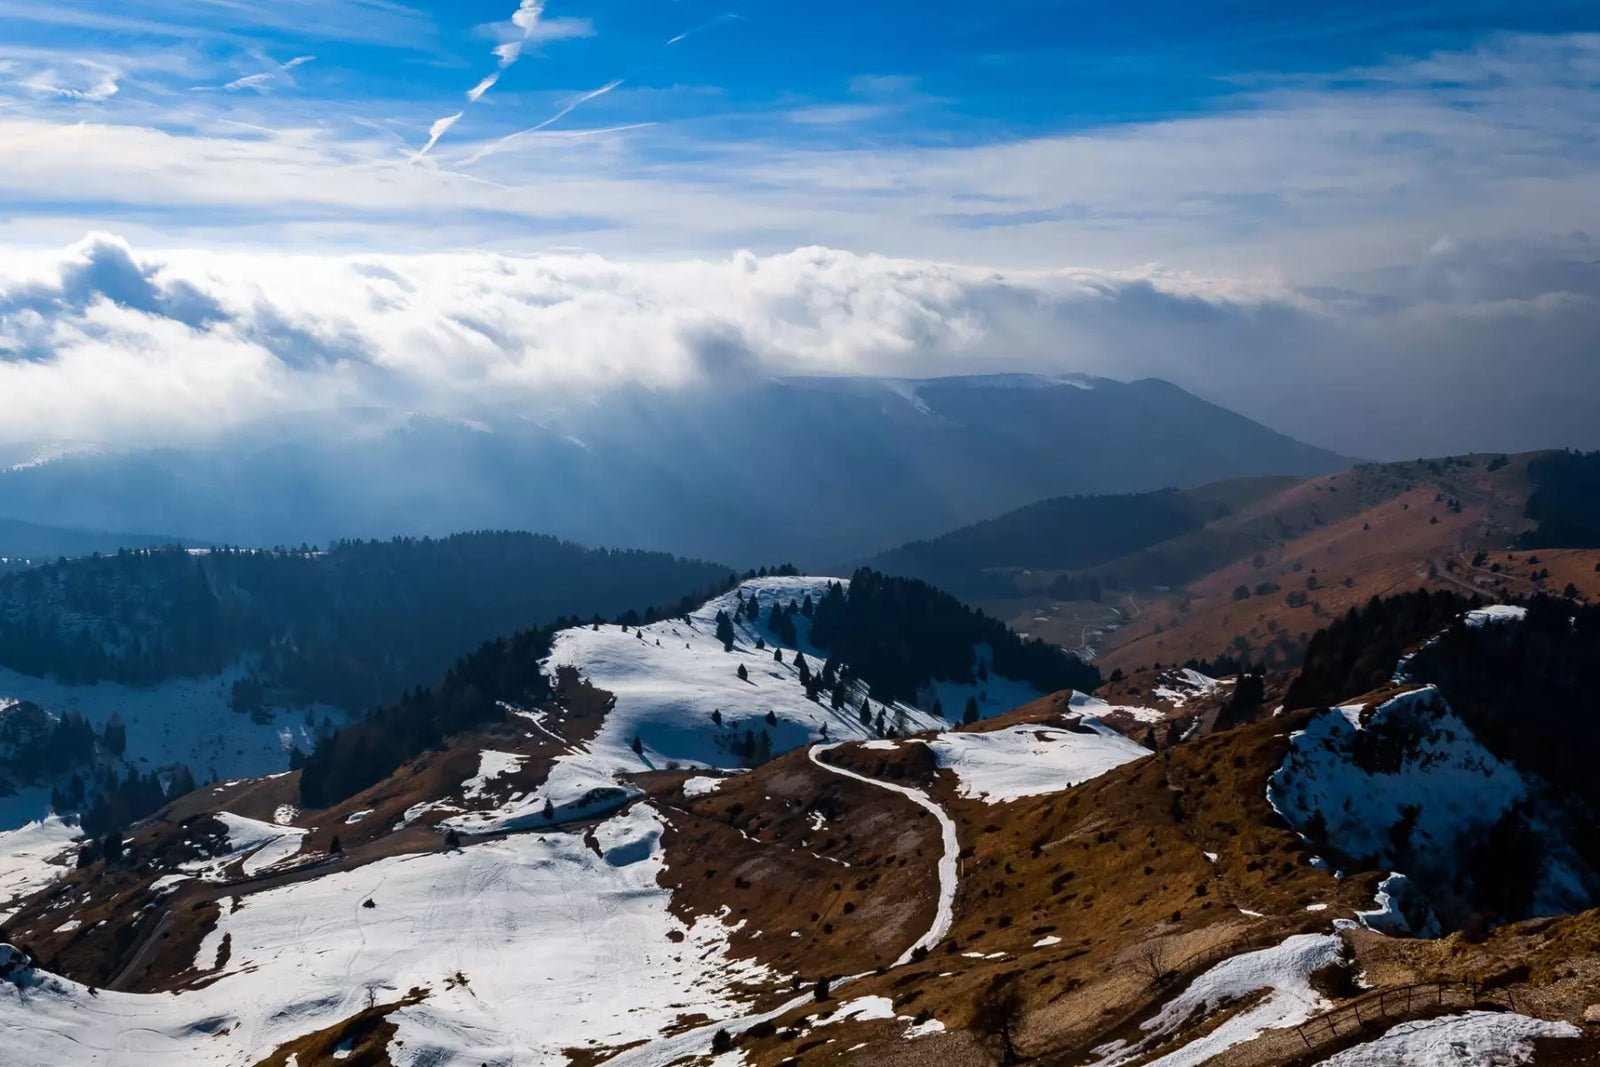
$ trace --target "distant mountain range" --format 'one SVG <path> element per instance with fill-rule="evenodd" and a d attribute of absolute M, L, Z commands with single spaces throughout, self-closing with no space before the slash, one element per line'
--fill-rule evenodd
<path fill-rule="evenodd" d="M 525 528 L 591 544 L 664 549 L 743 567 L 783 558 L 811 567 L 838 567 L 896 543 L 935 534 L 1046 498 L 1077 493 L 1139 492 L 1258 475 L 1314 475 L 1342 468 L 1346 461 L 1197 398 L 1164 381 L 994 375 L 926 380 L 807 378 L 746 382 L 679 392 L 624 388 L 581 403 L 481 413 L 468 421 L 364 410 L 262 423 L 209 444 L 135 451 L 34 445 L 43 460 L 0 471 L 0 516 L 75 528 L 173 530 L 204 542 L 268 546 L 354 537 L 439 534 L 474 528 Z"/>
<path fill-rule="evenodd" d="M 12 519 L 0 519 L 0 572 L 16 566 L 53 560 L 59 558 L 91 555 L 97 552 L 112 553 L 121 548 L 139 548 L 165 546 L 185 546 L 193 544 L 175 536 L 119 533 L 49 526 Z"/>

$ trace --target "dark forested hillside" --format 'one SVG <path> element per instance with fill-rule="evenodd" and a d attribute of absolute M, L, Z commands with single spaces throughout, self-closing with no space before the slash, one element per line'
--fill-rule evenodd
<path fill-rule="evenodd" d="M 1523 535 L 1521 542 L 1523 548 L 1600 548 L 1600 453 L 1557 452 L 1538 457 L 1529 463 L 1528 473 L 1535 486 L 1527 502 L 1526 516 L 1539 522 L 1538 528 Z"/>
<path fill-rule="evenodd" d="M 966 683 L 986 669 L 1027 683 L 1046 693 L 1072 688 L 1092 690 L 1101 682 L 1097 669 L 1056 646 L 1021 637 L 1001 622 L 972 609 L 938 589 L 915 579 L 891 577 L 863 568 L 855 573 L 847 590 L 836 584 L 815 608 L 811 631 L 811 640 L 870 684 L 878 699 L 915 702 L 919 687 L 932 680 Z M 989 645 L 993 662 L 979 665 L 976 650 L 979 645 Z"/>
<path fill-rule="evenodd" d="M 1363 610 L 1351 609 L 1347 614 L 1311 637 L 1300 671 L 1285 696 L 1285 705 L 1292 709 L 1332 705 L 1387 686 L 1407 650 L 1452 625 L 1465 612 L 1482 604 L 1477 598 L 1468 599 L 1452 592 L 1419 590 L 1413 593 L 1386 598 L 1373 598 Z"/>
<path fill-rule="evenodd" d="M 108 680 L 138 685 L 213 673 L 244 660 L 249 674 L 235 688 L 235 704 L 244 712 L 259 704 L 317 700 L 355 710 L 395 699 L 407 688 L 436 681 L 456 657 L 493 637 L 569 617 L 610 616 L 641 603 L 667 603 L 728 577 L 725 568 L 657 553 L 597 550 L 526 533 L 474 533 L 438 539 L 338 543 L 327 552 L 221 550 L 203 553 L 166 549 L 81 558 L 0 576 L 0 666 L 80 684 Z"/>

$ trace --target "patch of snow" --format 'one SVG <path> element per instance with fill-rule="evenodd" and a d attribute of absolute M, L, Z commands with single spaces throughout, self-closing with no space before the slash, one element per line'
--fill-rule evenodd
<path fill-rule="evenodd" d="M 1056 727 L 1025 725 L 987 733 L 955 732 L 942 734 L 928 742 L 939 766 L 956 772 L 961 796 L 999 803 L 1063 790 L 1150 754 L 1147 749 L 1111 730 L 1082 733 Z"/>
<path fill-rule="evenodd" d="M 1492 625 L 1499 625 L 1509 623 L 1520 623 L 1527 618 L 1527 608 L 1523 606 L 1496 604 L 1469 611 L 1462 618 L 1467 626 L 1479 629 Z"/>
<path fill-rule="evenodd" d="M 700 776 L 688 779 L 683 784 L 682 789 L 685 797 L 692 799 L 712 794 L 720 789 L 724 779 L 712 777 Z"/>
<path fill-rule="evenodd" d="M 250 878 L 297 855 L 308 831 L 250 819 L 228 812 L 220 812 L 215 816 L 227 829 L 228 850 L 216 856 L 184 863 L 180 869 L 207 881 L 218 882 L 224 880 L 226 869 L 242 858 L 244 875 Z"/>
<path fill-rule="evenodd" d="M 1126 715 L 1139 722 L 1150 724 L 1157 724 L 1167 720 L 1169 714 L 1163 709 L 1129 705 L 1113 705 L 1101 699 L 1075 690 L 1069 700 L 1069 705 L 1073 710 L 1097 717 L 1102 717 L 1117 713 Z"/>
<path fill-rule="evenodd" d="M 1390 866 L 1398 865 L 1390 833 L 1409 807 L 1417 810 L 1410 837 L 1415 875 L 1429 872 L 1428 862 L 1450 863 L 1463 844 L 1480 834 L 1531 793 L 1517 769 L 1490 753 L 1448 706 L 1437 689 L 1429 685 L 1399 695 L 1372 709 L 1359 704 L 1328 710 L 1291 737 L 1291 752 L 1269 781 L 1268 802 L 1297 830 L 1302 832 L 1321 815 L 1328 844 L 1346 856 L 1371 858 Z M 1534 903 L 1543 914 L 1577 911 L 1588 907 L 1581 862 L 1559 837 L 1531 819 L 1549 854 L 1545 878 Z M 1442 869 L 1433 872 L 1448 883 L 1454 872 Z"/>
<path fill-rule="evenodd" d="M 355 812 L 346 817 L 345 821 L 347 825 L 361 822 L 364 818 L 372 813 L 372 809 L 363 810 Z"/>
<path fill-rule="evenodd" d="M 868 995 L 844 1002 L 836 1011 L 825 1019 L 820 1019 L 816 1025 L 829 1025 L 844 1021 L 865 1021 L 891 1019 L 896 1017 L 892 1000 L 885 996 Z"/>
<path fill-rule="evenodd" d="M 240 911 L 223 907 L 208 967 L 224 935 L 230 939 L 230 962 L 211 984 L 176 995 L 97 992 L 51 975 L 0 983 L 0 1019 L 7 1063 L 148 1066 L 200 1063 L 248 1066 L 282 1044 L 347 1019 L 365 1007 L 369 994 L 381 1002 L 397 1000 L 415 985 L 432 991 L 428 999 L 391 1015 L 399 1030 L 390 1053 L 397 1067 L 428 1063 L 561 1062 L 566 1048 L 597 1044 L 616 1046 L 656 1038 L 684 1013 L 727 1018 L 741 1007 L 725 990 L 741 983 L 769 988 L 779 978 L 764 968 L 729 958 L 723 923 L 706 917 L 686 928 L 670 911 L 670 893 L 657 883 L 662 866 L 660 817 L 643 805 L 596 828 L 604 857 L 596 856 L 576 834 L 522 835 L 465 849 L 396 857 L 253 895 Z M 444 980 L 459 971 L 471 984 L 452 988 Z"/>
<path fill-rule="evenodd" d="M 0 925 L 9 920 L 15 907 L 25 899 L 44 889 L 68 873 L 74 848 L 73 841 L 81 832 L 78 826 L 53 815 L 40 821 L 31 823 L 14 830 L 0 832 Z"/>
<path fill-rule="evenodd" d="M 464 782 L 462 795 L 466 799 L 475 799 L 486 796 L 489 785 L 502 777 L 518 772 L 526 761 L 524 756 L 487 749 L 480 752 L 480 763 L 478 773 Z"/>
<path fill-rule="evenodd" d="M 1492 1065 L 1499 1067 L 1531 1062 L 1535 1038 L 1577 1038 L 1582 1032 L 1570 1023 L 1546 1021 L 1512 1013 L 1475 1011 L 1438 1018 L 1406 1022 L 1393 1027 L 1376 1040 L 1349 1048 L 1323 1061 L 1319 1067 L 1455 1067 L 1462 1064 Z"/>
<path fill-rule="evenodd" d="M 947 1027 L 938 1019 L 931 1018 L 919 1023 L 914 1022 L 906 1028 L 902 1036 L 905 1041 L 944 1032 Z"/>
<path fill-rule="evenodd" d="M 1061 943 L 1062 939 L 1058 936 L 1052 935 L 1048 935 L 1033 943 L 1032 947 L 1036 949 L 1050 947 Z"/>
<path fill-rule="evenodd" d="M 1148 1034 L 1134 1045 L 1119 1049 L 1100 1062 L 1108 1066 L 1136 1060 L 1185 1025 L 1215 1012 L 1230 1002 L 1264 991 L 1268 995 L 1254 1006 L 1231 1017 L 1210 1032 L 1148 1063 L 1146 1067 L 1196 1067 L 1269 1029 L 1290 1027 L 1300 1024 L 1328 1005 L 1310 985 L 1309 976 L 1318 969 L 1337 961 L 1343 942 L 1334 935 L 1304 934 L 1291 937 L 1278 946 L 1233 957 L 1210 968 L 1141 1027 Z"/>
<path fill-rule="evenodd" d="M 1358 921 L 1372 930 L 1392 936 L 1412 936 L 1424 938 L 1434 938 L 1442 935 L 1441 926 L 1424 896 L 1404 873 L 1392 872 L 1379 885 L 1375 893 L 1375 908 L 1355 913 Z"/>

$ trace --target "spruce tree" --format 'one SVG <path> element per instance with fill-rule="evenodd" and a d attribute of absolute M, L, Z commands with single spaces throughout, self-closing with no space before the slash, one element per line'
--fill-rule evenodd
<path fill-rule="evenodd" d="M 862 725 L 870 729 L 872 725 L 873 721 L 870 698 L 864 698 L 860 712 L 860 720 Z"/>
<path fill-rule="evenodd" d="M 970 725 L 979 721 L 979 711 L 977 702 L 975 697 L 969 697 L 964 708 L 962 722 L 966 725 Z"/>
<path fill-rule="evenodd" d="M 741 663 L 737 669 L 737 677 L 742 681 L 748 681 L 748 671 L 745 665 Z"/>

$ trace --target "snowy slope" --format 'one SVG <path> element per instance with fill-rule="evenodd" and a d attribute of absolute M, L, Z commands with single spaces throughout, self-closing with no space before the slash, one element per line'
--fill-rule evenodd
<path fill-rule="evenodd" d="M 4 924 L 11 914 L 13 904 L 43 889 L 66 872 L 66 866 L 52 862 L 58 858 L 70 861 L 71 842 L 80 832 L 76 826 L 53 816 L 10 831 L 0 832 L 0 924 Z"/>
<path fill-rule="evenodd" d="M 1416 812 L 1410 836 L 1412 874 L 1428 871 L 1428 864 L 1452 864 L 1463 843 L 1474 838 L 1531 795 L 1530 786 L 1513 766 L 1492 755 L 1450 709 L 1437 689 L 1427 686 L 1398 695 L 1372 709 L 1360 704 L 1330 709 L 1293 736 L 1289 755 L 1269 781 L 1268 801 L 1295 829 L 1321 836 L 1313 827 L 1320 816 L 1328 846 L 1367 865 L 1402 866 L 1391 832 L 1410 807 Z M 1536 906 L 1550 913 L 1581 910 L 1588 905 L 1580 865 L 1554 834 L 1546 834 L 1550 862 Z"/>
<path fill-rule="evenodd" d="M 687 929 L 667 910 L 671 894 L 659 887 L 661 820 L 651 809 L 642 805 L 597 827 L 598 856 L 576 835 L 518 836 L 458 851 L 396 858 L 242 898 L 239 910 L 224 908 L 218 926 L 197 954 L 196 971 L 211 971 L 223 936 L 230 941 L 229 961 L 212 985 L 179 994 L 97 993 L 44 973 L 21 985 L 0 979 L 0 1028 L 7 1034 L 0 1059 L 5 1064 L 242 1065 L 254 1063 L 281 1043 L 352 1016 L 373 1000 L 391 1004 L 415 986 L 430 990 L 427 1000 L 398 1012 L 394 1064 L 566 1062 L 561 1049 L 589 1044 L 618 1045 L 653 1037 L 686 1013 L 725 1017 L 738 1011 L 724 991 L 737 980 L 771 988 L 777 981 L 757 966 L 729 961 L 722 924 L 706 918 Z"/>
<path fill-rule="evenodd" d="M 189 767 L 198 781 L 250 777 L 284 770 L 292 745 L 307 751 L 315 744 L 315 729 L 307 726 L 302 713 L 280 713 L 276 720 L 263 726 L 231 709 L 231 686 L 243 673 L 242 669 L 200 679 L 178 679 L 145 690 L 107 682 L 90 686 L 69 685 L 55 680 L 36 678 L 0 667 L 0 707 L 18 701 L 35 703 L 56 715 L 71 709 L 79 711 L 99 730 L 115 712 L 127 727 L 126 763 L 142 772 L 182 762 Z M 15 828 L 48 815 L 49 789 L 38 789 L 0 800 L 0 830 Z M 339 723 L 344 715 L 335 709 L 318 707 L 312 713 L 319 722 L 326 713 Z"/>
<path fill-rule="evenodd" d="M 996 803 L 1060 791 L 1150 754 L 1144 747 L 1107 728 L 1090 733 L 1025 724 L 998 731 L 981 733 L 947 732 L 929 742 L 939 766 L 953 770 L 958 778 L 960 795 Z"/>
<path fill-rule="evenodd" d="M 559 667 L 574 667 L 588 683 L 615 696 L 615 703 L 592 743 L 560 759 L 542 788 L 495 811 L 450 820 L 449 824 L 463 831 L 483 833 L 545 825 L 543 810 L 548 800 L 559 822 L 616 808 L 639 793 L 617 776 L 669 767 L 739 769 L 747 763 L 736 747 L 748 730 L 755 736 L 767 733 L 774 755 L 825 739 L 850 740 L 875 736 L 858 718 L 864 685 L 845 708 L 834 712 L 825 700 L 811 701 L 799 680 L 795 653 L 804 653 L 812 671 L 820 671 L 826 657 L 807 641 L 810 621 L 796 618 L 799 648 L 783 648 L 783 662 L 774 659 L 774 634 L 747 619 L 736 624 L 737 639 L 731 653 L 716 639 L 716 615 L 722 610 L 733 616 L 740 595 L 758 600 L 763 614 L 775 603 L 821 598 L 834 578 L 776 577 L 752 580 L 702 606 L 688 617 L 625 630 L 617 624 L 575 628 L 557 633 L 544 667 L 552 677 Z M 908 732 L 942 728 L 945 721 L 914 708 L 896 705 L 888 708 L 887 723 L 901 722 Z M 767 642 L 764 651 L 755 647 L 758 638 Z M 742 664 L 749 678 L 736 676 Z"/>

